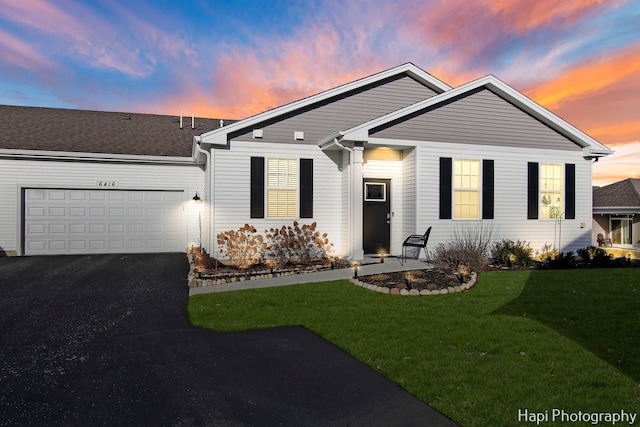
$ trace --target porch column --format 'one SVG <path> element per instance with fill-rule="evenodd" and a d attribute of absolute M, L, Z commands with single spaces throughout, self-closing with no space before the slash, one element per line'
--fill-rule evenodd
<path fill-rule="evenodd" d="M 350 221 L 352 241 L 351 240 L 352 256 L 354 260 L 364 260 L 363 239 L 363 165 L 364 161 L 363 157 L 364 147 L 361 145 L 354 147 L 352 153 L 353 159 L 352 163 L 351 184 L 351 210 L 352 216 Z"/>

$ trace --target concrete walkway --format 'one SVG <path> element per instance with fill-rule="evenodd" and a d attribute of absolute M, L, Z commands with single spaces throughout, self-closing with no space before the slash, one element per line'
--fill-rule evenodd
<path fill-rule="evenodd" d="M 298 274 L 281 277 L 221 284 L 220 285 L 191 288 L 189 292 L 189 296 L 201 294 L 232 291 L 291 285 L 309 283 L 348 279 L 354 276 L 354 272 L 352 268 L 342 268 L 344 269 L 328 270 L 319 272 Z M 380 263 L 378 259 L 369 258 L 364 260 L 363 265 L 358 266 L 358 275 L 360 276 L 410 270 L 426 269 L 433 268 L 430 264 L 422 260 L 406 259 L 403 265 L 398 258 L 386 258 L 384 263 Z"/>

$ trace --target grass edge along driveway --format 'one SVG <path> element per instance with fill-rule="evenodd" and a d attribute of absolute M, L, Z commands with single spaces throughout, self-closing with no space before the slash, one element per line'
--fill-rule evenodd
<path fill-rule="evenodd" d="M 326 282 L 285 287 L 192 296 L 188 302 L 189 319 L 196 326 L 221 331 L 240 331 L 300 324 L 342 349 L 462 426 L 482 426 L 531 425 L 518 416 L 524 411 L 543 412 L 557 408 L 567 412 L 640 412 L 640 269 L 625 269 L 495 272 L 481 274 L 477 287 L 463 293 L 423 297 L 393 296 L 372 292 L 344 281 Z"/>

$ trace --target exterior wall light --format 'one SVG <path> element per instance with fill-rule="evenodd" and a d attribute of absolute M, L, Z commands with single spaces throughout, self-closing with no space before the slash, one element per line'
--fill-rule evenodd
<path fill-rule="evenodd" d="M 202 203 L 202 199 L 199 196 L 197 192 L 196 193 L 193 198 L 193 200 L 197 203 Z"/>

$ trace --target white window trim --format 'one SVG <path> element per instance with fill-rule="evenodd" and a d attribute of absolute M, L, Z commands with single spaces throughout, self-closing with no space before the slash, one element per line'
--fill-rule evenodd
<path fill-rule="evenodd" d="M 364 201 L 379 202 L 386 202 L 387 200 L 387 188 L 386 183 L 382 182 L 365 182 L 365 188 Z M 382 190 L 383 198 L 381 199 L 376 199 L 368 198 L 367 196 L 368 192 L 366 187 L 370 185 L 381 186 L 382 186 L 383 192 Z"/>
<path fill-rule="evenodd" d="M 264 180 L 265 184 L 264 188 L 265 220 L 281 221 L 282 219 L 298 220 L 300 215 L 300 156 L 271 156 L 265 157 Z M 295 216 L 291 217 L 269 216 L 269 190 L 292 190 L 295 188 L 289 187 L 269 187 L 269 160 L 275 159 L 295 160 L 297 166 L 296 175 L 296 185 L 295 189 L 296 193 L 296 199 Z"/>
<path fill-rule="evenodd" d="M 564 220 L 566 205 L 565 207 L 566 199 L 566 180 L 565 165 L 564 163 L 546 162 L 541 162 L 538 167 L 539 171 L 538 188 L 539 186 L 538 195 L 538 211 L 539 209 L 538 219 L 545 221 L 553 221 Z M 561 190 L 549 190 L 543 189 L 543 165 L 548 165 L 559 166 L 562 179 Z M 559 216 L 554 217 L 550 215 L 546 218 L 543 214 L 543 209 L 550 205 L 545 206 L 542 201 L 543 193 L 553 193 L 560 194 L 560 209 Z"/>
<path fill-rule="evenodd" d="M 482 159 L 465 157 L 465 158 L 452 158 L 451 188 L 452 190 L 451 201 L 452 205 L 451 216 L 454 221 L 478 221 L 482 220 L 482 211 L 483 185 L 482 181 L 483 177 L 483 164 Z M 457 188 L 455 185 L 455 180 L 456 176 L 455 171 L 455 167 L 456 161 L 477 161 L 479 164 L 479 170 L 478 179 L 479 185 L 477 188 L 473 187 L 463 187 Z M 456 217 L 456 209 L 455 197 L 456 191 L 478 191 L 478 209 L 476 218 L 460 218 Z"/>

